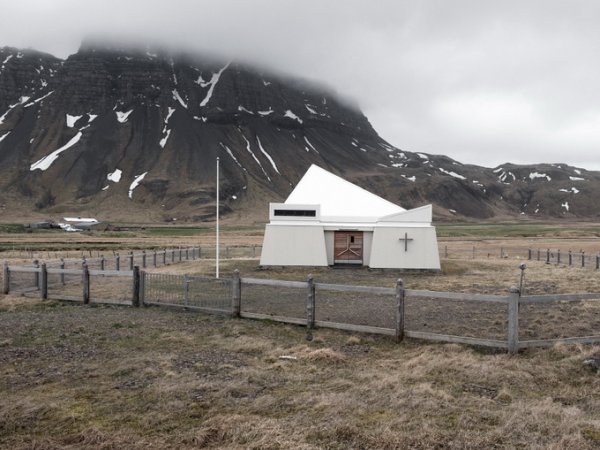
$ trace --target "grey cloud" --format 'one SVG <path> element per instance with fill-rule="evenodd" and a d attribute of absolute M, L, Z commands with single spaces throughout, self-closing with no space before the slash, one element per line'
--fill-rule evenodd
<path fill-rule="evenodd" d="M 210 51 L 247 60 L 284 72 L 321 81 L 358 102 L 379 133 L 395 145 L 408 150 L 444 154 L 463 162 L 493 166 L 509 160 L 520 163 L 563 162 L 600 169 L 600 162 L 595 156 L 600 143 L 600 91 L 595 80 L 600 70 L 598 55 L 600 36 L 600 3 L 589 0 L 573 2 L 547 0 L 488 2 L 473 0 L 444 1 L 340 0 L 252 0 L 191 1 L 121 0 L 90 1 L 66 0 L 23 0 L 3 5 L 0 20 L 0 44 L 37 48 L 63 57 L 75 51 L 84 35 L 103 35 L 114 39 L 156 42 L 195 51 Z"/>

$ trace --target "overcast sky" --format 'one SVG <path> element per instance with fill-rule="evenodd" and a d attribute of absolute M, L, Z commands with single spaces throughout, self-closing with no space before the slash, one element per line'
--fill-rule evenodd
<path fill-rule="evenodd" d="M 118 40 L 150 41 L 193 50 L 218 52 L 228 57 L 237 55 L 285 72 L 321 81 L 358 103 L 380 135 L 394 145 L 405 150 L 447 155 L 460 161 L 492 167 L 507 161 L 518 163 L 563 162 L 587 168 L 600 169 L 600 1 L 592 0 L 501 0 L 413 0 L 111 0 L 0 0 L 0 45 L 31 47 L 63 57 L 75 52 L 86 35 L 106 35 Z"/>

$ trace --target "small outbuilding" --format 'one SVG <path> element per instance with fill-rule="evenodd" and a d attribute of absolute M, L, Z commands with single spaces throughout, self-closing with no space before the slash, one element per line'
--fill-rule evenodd
<path fill-rule="evenodd" d="M 260 264 L 264 266 L 321 266 L 344 265 L 366 266 L 374 268 L 417 269 L 440 270 L 440 265 L 435 227 L 432 226 L 432 206 L 428 205 L 411 210 L 407 210 L 373 194 L 313 164 L 284 203 L 271 203 L 269 210 L 270 222 L 266 226 Z"/>

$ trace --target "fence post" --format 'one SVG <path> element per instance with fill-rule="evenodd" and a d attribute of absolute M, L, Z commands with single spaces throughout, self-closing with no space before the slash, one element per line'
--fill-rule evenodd
<path fill-rule="evenodd" d="M 142 267 L 145 268 L 146 268 L 146 252 L 144 249 L 142 252 Z"/>
<path fill-rule="evenodd" d="M 188 276 L 189 275 L 184 275 L 184 305 L 187 307 L 189 304 L 189 285 L 191 281 Z"/>
<path fill-rule="evenodd" d="M 41 298 L 43 299 L 47 299 L 48 297 L 48 279 L 46 263 L 42 263 L 41 265 L 40 274 L 40 284 Z"/>
<path fill-rule="evenodd" d="M 105 260 L 104 255 L 101 255 L 100 260 L 100 270 L 103 271 L 105 270 Z"/>
<path fill-rule="evenodd" d="M 528 249 L 528 260 L 531 260 L 532 258 L 532 250 L 530 249 Z"/>
<path fill-rule="evenodd" d="M 547 249 L 546 254 L 546 264 L 549 264 L 550 262 L 550 249 Z"/>
<path fill-rule="evenodd" d="M 140 273 L 139 266 L 133 266 L 133 289 L 132 302 L 132 306 L 136 307 L 140 307 Z"/>
<path fill-rule="evenodd" d="M 139 302 L 140 306 L 144 306 L 145 304 L 145 291 L 146 285 L 147 275 L 146 271 L 141 270 L 143 271 L 140 271 L 140 283 L 139 298 Z"/>
<path fill-rule="evenodd" d="M 39 291 L 40 287 L 40 279 L 39 272 L 35 272 L 34 275 L 34 284 L 35 286 Z M 38 260 L 34 260 L 33 262 L 33 266 L 36 268 L 39 268 L 39 262 Z"/>
<path fill-rule="evenodd" d="M 448 248 L 446 244 L 445 246 L 444 253 L 444 257 L 447 258 L 448 258 Z"/>
<path fill-rule="evenodd" d="M 596 255 L 596 268 L 597 270 L 600 269 L 600 255 Z"/>
<path fill-rule="evenodd" d="M 572 264 L 572 252 L 573 251 L 569 250 L 568 259 L 568 263 L 570 267 Z"/>
<path fill-rule="evenodd" d="M 540 261 L 540 250 L 538 247 L 537 252 L 537 261 Z"/>
<path fill-rule="evenodd" d="M 9 268 L 8 263 L 7 261 L 4 261 L 3 268 L 3 291 L 4 295 L 9 294 L 10 288 L 10 272 Z"/>
<path fill-rule="evenodd" d="M 312 340 L 312 335 L 310 330 L 314 329 L 315 323 L 315 288 L 313 276 L 312 274 L 309 274 L 307 280 L 307 302 L 306 306 L 307 318 L 307 340 Z"/>
<path fill-rule="evenodd" d="M 186 248 L 185 253 L 186 261 L 190 260 L 189 259 L 189 248 Z"/>
<path fill-rule="evenodd" d="M 171 251 L 172 255 L 171 255 L 172 257 L 172 263 L 176 262 L 175 261 L 175 249 L 172 249 L 172 253 Z"/>
<path fill-rule="evenodd" d="M 561 261 L 561 254 L 560 249 L 558 249 L 557 254 L 557 265 L 560 265 Z"/>
<path fill-rule="evenodd" d="M 396 307 L 397 305 L 396 314 L 396 329 L 395 333 L 396 342 L 401 342 L 404 337 L 404 316 L 405 292 L 403 283 L 403 279 L 398 279 L 396 286 Z"/>
<path fill-rule="evenodd" d="M 182 250 L 180 246 L 179 249 L 179 262 L 182 262 Z"/>
<path fill-rule="evenodd" d="M 120 255 L 117 253 L 115 257 L 115 269 L 118 271 L 120 271 Z"/>
<path fill-rule="evenodd" d="M 165 250 L 163 252 L 163 265 L 164 265 L 168 264 L 166 262 L 167 249 L 165 247 Z"/>
<path fill-rule="evenodd" d="M 128 256 L 129 258 L 129 270 L 134 270 L 134 256 L 133 251 L 130 251 Z"/>
<path fill-rule="evenodd" d="M 232 283 L 232 317 L 239 318 L 241 314 L 241 281 L 239 269 L 235 269 L 233 274 Z"/>
<path fill-rule="evenodd" d="M 90 300 L 90 279 L 89 270 L 87 264 L 83 264 L 83 303 L 85 304 L 89 304 Z"/>
<path fill-rule="evenodd" d="M 581 261 L 582 267 L 585 267 L 585 253 L 586 252 L 582 251 L 581 256 Z"/>
<path fill-rule="evenodd" d="M 508 306 L 508 352 L 515 355 L 518 351 L 518 325 L 519 305 L 520 293 L 517 287 L 512 287 L 509 292 L 510 292 Z"/>
<path fill-rule="evenodd" d="M 60 273 L 60 283 L 63 285 L 65 285 L 65 275 L 64 273 Z M 64 270 L 65 268 L 65 263 L 63 258 L 60 259 L 60 264 L 59 266 L 61 270 Z"/>
<path fill-rule="evenodd" d="M 475 259 L 475 246 L 473 246 L 472 249 L 472 259 Z"/>

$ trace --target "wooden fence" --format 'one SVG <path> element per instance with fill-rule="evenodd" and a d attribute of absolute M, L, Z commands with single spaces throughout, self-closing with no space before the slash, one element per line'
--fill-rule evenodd
<path fill-rule="evenodd" d="M 393 336 L 400 343 L 405 337 L 433 341 L 465 344 L 505 349 L 514 354 L 520 349 L 532 347 L 551 346 L 557 343 L 600 343 L 600 335 L 596 335 L 551 339 L 519 340 L 520 305 L 536 304 L 540 305 L 559 302 L 600 301 L 600 293 L 521 296 L 518 288 L 511 288 L 507 295 L 496 295 L 444 292 L 406 289 L 402 280 L 398 280 L 394 288 L 318 283 L 309 275 L 306 282 L 241 277 L 237 269 L 231 278 L 220 279 L 148 273 L 135 266 L 132 271 L 98 270 L 89 269 L 86 265 L 80 269 L 47 268 L 44 263 L 39 267 L 10 266 L 5 262 L 3 269 L 4 280 L 3 293 L 9 294 L 12 273 L 27 273 L 36 275 L 37 289 L 42 300 L 48 298 L 48 274 L 81 276 L 82 286 L 80 298 L 58 296 L 58 299 L 77 300 L 87 304 L 92 300 L 90 296 L 91 276 L 106 277 L 130 277 L 131 297 L 129 301 L 116 303 L 134 306 L 149 305 L 167 306 L 229 315 L 240 318 L 268 320 L 306 326 L 308 338 L 316 327 Z M 409 330 L 405 324 L 405 300 L 407 296 L 413 298 L 437 299 L 446 302 L 471 302 L 506 305 L 506 339 L 491 339 Z M 379 295 L 393 305 L 393 327 L 384 327 L 328 320 L 317 320 L 316 312 L 319 307 L 320 292 L 358 293 L 367 296 Z M 245 301 L 244 290 L 253 286 L 292 290 L 296 293 L 293 301 L 304 298 L 303 303 L 304 312 L 303 317 L 291 315 L 255 312 L 244 309 Z M 369 313 L 375 315 L 379 313 L 374 307 Z M 198 286 L 194 294 L 191 287 L 194 283 Z M 164 277 L 170 277 L 168 284 Z"/>
<path fill-rule="evenodd" d="M 148 249 L 140 251 L 111 251 L 104 253 L 99 250 L 79 250 L 47 251 L 27 249 L 15 247 L 2 250 L 0 254 L 7 258 L 50 260 L 80 261 L 82 260 L 98 262 L 103 258 L 107 264 L 116 264 L 115 259 L 119 259 L 122 266 L 126 267 L 131 257 L 140 263 L 144 253 L 147 253 L 147 263 L 149 267 L 153 264 L 154 253 L 157 253 L 157 265 L 170 263 L 180 260 L 186 260 L 186 250 L 188 259 L 215 259 L 216 247 L 211 245 L 204 246 L 168 248 L 164 249 Z M 257 245 L 221 245 L 220 250 L 220 258 L 226 259 L 243 258 L 256 258 L 260 255 L 262 247 Z"/>
<path fill-rule="evenodd" d="M 184 247 L 159 250 L 145 250 L 138 252 L 130 251 L 126 253 L 117 253 L 107 256 L 101 255 L 97 257 L 87 257 L 53 260 L 47 262 L 47 266 L 54 266 L 59 265 L 62 269 L 66 266 L 78 265 L 82 267 L 86 265 L 91 268 L 96 268 L 99 270 L 107 270 L 110 268 L 117 271 L 126 270 L 131 271 L 136 264 L 142 268 L 155 267 L 198 259 L 204 256 L 200 247 Z M 34 260 L 34 265 L 38 262 Z"/>
<path fill-rule="evenodd" d="M 566 251 L 546 249 L 545 250 L 539 249 L 528 249 L 527 260 L 535 260 L 551 264 L 586 267 L 598 270 L 600 269 L 600 253 L 591 254 L 581 250 L 578 253 L 570 250 Z"/>

